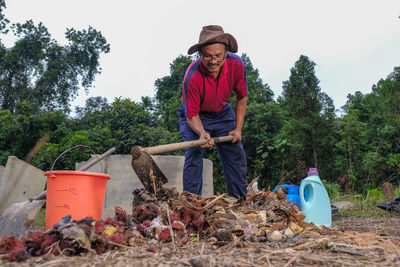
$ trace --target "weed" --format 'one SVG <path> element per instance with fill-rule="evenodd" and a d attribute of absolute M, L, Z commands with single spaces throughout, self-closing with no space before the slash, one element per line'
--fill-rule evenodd
<path fill-rule="evenodd" d="M 344 224 L 345 223 L 341 221 L 337 221 L 333 223 L 337 226 L 343 226 Z"/>
<path fill-rule="evenodd" d="M 335 201 L 340 198 L 343 194 L 343 193 L 339 184 L 331 182 L 329 182 L 325 180 L 323 180 L 323 184 L 331 200 L 332 201 L 330 202 Z"/>
<path fill-rule="evenodd" d="M 400 196 L 400 182 L 398 186 L 394 188 L 394 195 L 395 197 Z"/>
<path fill-rule="evenodd" d="M 36 227 L 44 227 L 45 225 L 45 210 L 43 207 L 39 212 L 33 225 Z"/>
<path fill-rule="evenodd" d="M 340 199 L 346 201 L 352 202 L 359 209 L 347 210 L 340 210 L 338 214 L 342 216 L 353 217 L 383 217 L 388 215 L 387 211 L 378 208 L 377 209 L 375 205 L 380 202 L 384 201 L 384 197 L 383 193 L 381 189 L 369 189 L 367 195 L 349 195 Z"/>

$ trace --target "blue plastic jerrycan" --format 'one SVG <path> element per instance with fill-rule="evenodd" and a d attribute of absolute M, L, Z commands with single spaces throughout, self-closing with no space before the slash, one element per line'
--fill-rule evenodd
<path fill-rule="evenodd" d="M 279 185 L 275 187 L 273 191 L 275 191 L 280 187 L 288 189 L 288 194 L 287 192 L 286 198 L 288 201 L 289 202 L 293 203 L 297 203 L 300 209 L 301 209 L 301 204 L 299 194 L 299 187 L 300 186 L 283 184 L 284 185 Z"/>
<path fill-rule="evenodd" d="M 308 177 L 302 180 L 299 191 L 300 198 L 302 210 L 305 215 L 305 222 L 313 222 L 316 226 L 324 225 L 330 227 L 332 221 L 331 208 L 329 196 L 321 180 L 318 175 L 318 172 L 316 168 L 310 168 L 308 173 Z"/>

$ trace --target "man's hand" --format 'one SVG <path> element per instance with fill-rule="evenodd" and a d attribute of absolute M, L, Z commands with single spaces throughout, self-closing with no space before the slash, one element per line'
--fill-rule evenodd
<path fill-rule="evenodd" d="M 235 129 L 228 133 L 234 137 L 232 141 L 232 143 L 235 143 L 242 140 L 241 131 L 242 129 L 245 113 L 247 105 L 247 96 L 244 97 L 240 98 L 237 97 L 236 108 L 236 125 Z"/>
<path fill-rule="evenodd" d="M 200 136 L 199 140 L 201 140 L 205 139 L 209 141 L 205 144 L 200 146 L 202 148 L 208 148 L 214 145 L 214 139 L 212 139 L 209 133 L 203 132 L 200 134 Z"/>
<path fill-rule="evenodd" d="M 188 124 L 191 129 L 200 136 L 199 140 L 207 139 L 205 140 L 209 141 L 205 144 L 200 146 L 202 148 L 208 148 L 214 145 L 214 141 L 210 136 L 210 134 L 205 131 L 203 127 L 202 123 L 199 116 L 198 115 L 190 118 L 186 118 Z"/>
<path fill-rule="evenodd" d="M 241 134 L 241 130 L 237 129 L 235 129 L 231 131 L 230 130 L 229 135 L 233 136 L 232 144 L 233 143 L 237 143 L 235 142 L 241 141 L 242 137 Z"/>

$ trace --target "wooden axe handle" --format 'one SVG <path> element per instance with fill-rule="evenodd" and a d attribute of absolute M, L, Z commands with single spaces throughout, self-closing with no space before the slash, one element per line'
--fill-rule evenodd
<path fill-rule="evenodd" d="M 143 150 L 152 155 L 157 154 L 179 150 L 181 149 L 193 147 L 202 145 L 207 143 L 207 142 L 206 138 L 202 140 L 196 140 L 177 143 L 168 144 L 151 147 L 143 148 Z M 231 141 L 233 140 L 233 136 L 223 136 L 221 137 L 214 137 L 214 143 L 217 143 Z"/>
<path fill-rule="evenodd" d="M 117 148 L 113 147 L 107 151 L 99 156 L 94 158 L 93 159 L 88 161 L 84 166 L 80 167 L 77 171 L 85 171 L 91 167 L 92 166 L 99 162 L 103 159 L 110 155 L 111 154 L 117 150 L 115 149 Z"/>

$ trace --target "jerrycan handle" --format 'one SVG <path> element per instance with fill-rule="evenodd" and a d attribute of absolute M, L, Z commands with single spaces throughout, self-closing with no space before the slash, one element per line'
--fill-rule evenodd
<path fill-rule="evenodd" d="M 302 209 L 302 210 L 306 210 L 310 208 L 311 204 L 308 198 L 307 201 L 304 196 L 304 190 L 307 185 L 311 186 L 312 190 L 313 188 L 313 183 L 301 183 L 299 190 L 299 195 L 301 203 Z"/>

